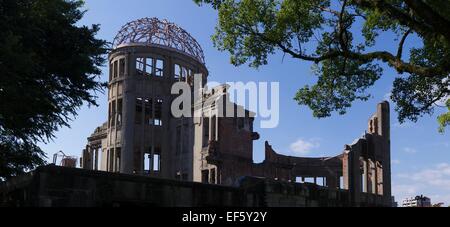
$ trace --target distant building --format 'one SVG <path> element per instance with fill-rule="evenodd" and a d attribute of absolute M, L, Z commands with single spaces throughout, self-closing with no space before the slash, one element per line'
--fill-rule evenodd
<path fill-rule="evenodd" d="M 425 196 L 421 195 L 422 196 L 418 196 L 410 198 L 403 200 L 402 206 L 405 207 L 432 207 L 431 200 L 431 199 Z"/>

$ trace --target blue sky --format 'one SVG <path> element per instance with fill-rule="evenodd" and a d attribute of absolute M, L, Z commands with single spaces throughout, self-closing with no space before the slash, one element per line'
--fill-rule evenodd
<path fill-rule="evenodd" d="M 255 162 L 261 162 L 264 158 L 264 143 L 267 139 L 279 153 L 288 155 L 317 156 L 334 156 L 341 153 L 345 144 L 349 144 L 365 132 L 369 117 L 375 112 L 377 103 L 386 99 L 392 87 L 392 82 L 397 73 L 386 67 L 383 76 L 369 92 L 374 96 L 367 102 L 356 102 L 346 115 L 342 116 L 335 114 L 329 119 L 315 119 L 307 107 L 297 105 L 293 98 L 298 89 L 314 82 L 315 78 L 311 71 L 310 64 L 276 54 L 270 58 L 270 65 L 255 69 L 245 66 L 235 67 L 229 63 L 229 54 L 215 49 L 210 38 L 214 31 L 218 14 L 209 7 L 199 7 L 189 0 L 86 0 L 87 15 L 79 24 L 101 24 L 101 30 L 98 37 L 112 42 L 116 34 L 123 25 L 130 21 L 144 17 L 156 17 L 174 22 L 192 34 L 204 49 L 207 66 L 210 72 L 210 80 L 221 82 L 238 81 L 280 82 L 280 126 L 273 129 L 261 129 L 256 126 L 256 130 L 261 134 L 261 139 L 255 142 L 254 151 Z M 392 169 L 393 191 L 397 201 L 401 201 L 404 197 L 423 194 L 432 198 L 434 203 L 444 202 L 450 205 L 450 133 L 438 134 L 436 116 L 445 109 L 438 109 L 435 116 L 425 116 L 417 123 L 407 123 L 401 126 L 397 122 L 397 115 L 392 109 Z M 105 122 L 107 117 L 107 98 L 105 94 L 98 94 L 99 107 L 91 107 L 83 106 L 69 128 L 62 128 L 56 134 L 54 141 L 40 145 L 50 157 L 61 149 L 67 154 L 81 157 L 81 152 L 87 142 L 86 138 L 93 132 L 95 128 Z M 396 43 L 388 36 L 379 41 L 378 47 L 394 51 Z M 104 68 L 102 80 L 107 80 L 108 69 Z M 413 46 L 415 39 L 411 39 L 408 44 Z"/>

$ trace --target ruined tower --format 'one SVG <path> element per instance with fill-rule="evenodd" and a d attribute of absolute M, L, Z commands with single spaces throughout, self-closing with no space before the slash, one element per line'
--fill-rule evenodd
<path fill-rule="evenodd" d="M 204 87 L 207 82 L 208 74 L 202 49 L 193 37 L 177 25 L 154 18 L 145 18 L 125 24 L 114 40 L 113 49 L 109 55 L 108 120 L 90 136 L 81 161 L 81 168 L 88 170 L 96 170 L 117 173 L 132 174 L 185 181 L 201 182 L 206 184 L 239 185 L 242 179 L 249 176 L 290 183 L 311 183 L 334 191 L 343 190 L 347 194 L 342 199 L 343 204 L 362 206 L 373 204 L 392 206 L 391 183 L 390 109 L 388 101 L 378 104 L 376 113 L 369 119 L 367 131 L 350 145 L 346 145 L 344 151 L 337 156 L 313 158 L 281 155 L 267 141 L 265 148 L 265 160 L 257 165 L 253 160 L 253 142 L 261 137 L 254 129 L 255 114 L 234 103 L 229 96 L 234 91 L 229 86 L 223 85 L 208 89 Z M 189 96 L 197 96 L 190 105 L 180 104 L 200 116 L 175 117 L 171 110 L 173 101 L 180 95 L 172 95 L 173 85 L 178 82 L 191 89 Z M 200 75 L 201 83 L 194 79 L 194 75 Z"/>
<path fill-rule="evenodd" d="M 191 84 L 193 74 L 203 74 L 205 83 L 208 74 L 202 49 L 195 39 L 183 29 L 172 23 L 154 18 L 145 18 L 128 23 L 122 28 L 113 41 L 113 49 L 109 55 L 110 70 L 108 100 L 109 104 L 108 121 L 101 129 L 103 137 L 93 137 L 86 149 L 83 156 L 91 159 L 85 158 L 84 162 L 90 166 L 83 168 L 130 174 L 143 174 L 156 177 L 193 179 L 190 175 L 192 166 L 193 132 L 193 119 L 175 119 L 171 114 L 171 103 L 175 97 L 171 93 L 172 85 L 177 82 L 185 82 Z M 101 144 L 94 148 L 93 144 Z"/>

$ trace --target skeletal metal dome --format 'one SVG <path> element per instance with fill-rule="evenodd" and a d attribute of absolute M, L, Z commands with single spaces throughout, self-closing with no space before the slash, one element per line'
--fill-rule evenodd
<path fill-rule="evenodd" d="M 160 20 L 157 18 L 144 18 L 127 23 L 119 32 L 115 38 L 113 43 L 113 47 L 116 48 L 126 44 L 139 44 L 161 46 L 171 48 L 182 52 L 194 58 L 203 64 L 205 63 L 205 59 L 203 51 L 201 47 L 198 43 L 190 34 L 180 27 L 173 23 L 171 23 L 166 20 Z"/>

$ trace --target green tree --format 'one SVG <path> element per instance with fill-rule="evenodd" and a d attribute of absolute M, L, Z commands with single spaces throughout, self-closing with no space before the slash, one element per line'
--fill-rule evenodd
<path fill-rule="evenodd" d="M 396 110 L 399 114 L 399 120 L 402 124 L 407 120 L 417 121 L 423 115 L 433 113 L 439 102 L 450 96 L 450 1 L 446 0 L 265 0 L 193 0 L 198 4 L 209 4 L 218 12 L 219 18 L 213 42 L 220 51 L 228 51 L 231 55 L 231 62 L 235 65 L 250 64 L 253 68 L 268 64 L 268 56 L 280 50 L 286 54 L 301 61 L 312 62 L 314 71 L 318 78 L 317 84 L 299 89 L 295 98 L 300 105 L 307 105 L 313 110 L 314 116 L 319 118 L 328 117 L 335 111 L 343 115 L 355 100 L 367 101 L 370 96 L 367 90 L 383 75 L 382 64 L 385 64 L 399 72 L 394 82 L 391 99 L 396 103 Z M 377 42 L 393 42 L 397 47 L 394 51 L 377 47 Z M 412 36 L 421 41 L 407 50 L 405 45 Z M 395 34 L 398 40 L 380 40 L 383 33 Z M 449 114 L 441 116 L 441 127 L 448 125 Z M 405 57 L 409 50 L 409 58 Z"/>
<path fill-rule="evenodd" d="M 447 108 L 448 108 L 449 112 L 441 115 L 438 117 L 438 121 L 440 125 L 440 127 L 439 131 L 442 133 L 444 133 L 446 127 L 450 125 L 450 99 L 448 99 L 446 104 Z"/>
<path fill-rule="evenodd" d="M 99 29 L 98 24 L 91 27 L 75 25 L 85 15 L 82 9 L 83 1 L 77 0 L 0 0 L 0 154 L 0 179 L 6 179 L 32 169 L 45 163 L 45 154 L 35 143 L 40 142 L 47 142 L 54 137 L 54 132 L 60 127 L 69 126 L 68 122 L 76 116 L 76 112 L 82 104 L 97 105 L 95 92 L 104 90 L 104 84 L 96 80 L 101 71 L 99 67 L 105 62 L 106 41 L 94 38 Z"/>

